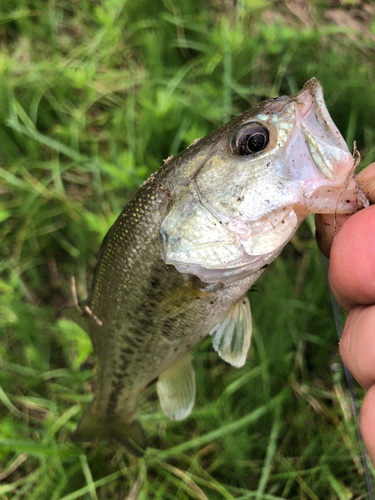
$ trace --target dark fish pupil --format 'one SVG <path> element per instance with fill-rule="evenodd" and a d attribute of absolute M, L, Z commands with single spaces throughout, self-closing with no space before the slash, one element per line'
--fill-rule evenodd
<path fill-rule="evenodd" d="M 260 151 L 264 148 L 266 142 L 266 138 L 264 134 L 258 133 L 256 133 L 248 137 L 248 144 L 247 142 L 249 152 L 253 152 L 254 153 Z"/>
<path fill-rule="evenodd" d="M 234 134 L 231 139 L 231 150 L 234 155 L 243 156 L 248 156 L 260 152 L 268 145 L 269 139 L 269 132 L 267 128 L 260 124 L 253 122 L 245 125 Z"/>

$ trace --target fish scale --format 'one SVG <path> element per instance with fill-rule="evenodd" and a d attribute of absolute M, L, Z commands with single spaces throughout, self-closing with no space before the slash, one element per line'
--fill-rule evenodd
<path fill-rule="evenodd" d="M 238 368 L 245 363 L 251 337 L 251 312 L 246 293 L 264 270 L 280 253 L 308 213 L 351 213 L 366 205 L 366 199 L 351 178 L 353 159 L 325 107 L 322 88 L 317 80 L 311 79 L 296 96 L 269 100 L 244 113 L 208 136 L 194 143 L 174 159 L 170 159 L 140 187 L 108 232 L 99 252 L 91 293 L 81 307 L 68 309 L 67 314 L 88 332 L 99 361 L 98 383 L 94 399 L 87 409 L 74 436 L 76 440 L 116 439 L 134 454 L 145 448 L 145 438 L 137 417 L 137 397 L 151 381 L 157 380 L 157 391 L 163 411 L 171 418 L 183 419 L 191 412 L 195 396 L 195 379 L 189 350 L 209 333 L 213 336 L 213 346 L 222 358 Z"/>
<path fill-rule="evenodd" d="M 164 263 L 161 256 L 158 231 L 149 231 L 152 227 L 158 228 L 165 217 L 170 201 L 165 193 L 159 189 L 159 181 L 151 177 L 144 189 L 127 205 L 109 232 L 101 247 L 90 297 L 85 303 L 102 325 L 89 315 L 80 318 L 80 324 L 88 331 L 98 358 L 100 370 L 98 376 L 97 398 L 91 408 L 112 418 L 134 412 L 139 391 L 169 366 L 173 358 L 187 351 L 205 336 L 210 326 L 222 313 L 223 307 L 229 306 L 250 287 L 254 277 L 249 278 L 243 283 L 229 286 L 226 294 L 210 291 L 204 297 L 204 284 L 196 277 L 183 275 Z M 155 318 L 154 309 L 160 307 L 158 298 L 164 294 L 179 289 L 189 290 L 190 300 L 183 299 L 184 311 L 177 316 Z M 163 170 L 157 178 L 163 177 Z M 135 288 L 136 283 L 142 285 Z"/>

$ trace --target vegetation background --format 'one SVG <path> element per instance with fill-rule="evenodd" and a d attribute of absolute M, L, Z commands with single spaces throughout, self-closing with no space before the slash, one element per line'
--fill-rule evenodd
<path fill-rule="evenodd" d="M 303 226 L 286 250 L 259 280 L 256 292 L 250 294 L 254 320 L 254 337 L 247 365 L 238 371 L 219 359 L 207 339 L 194 349 L 198 395 L 192 415 L 184 422 L 167 421 L 160 409 L 153 386 L 144 393 L 139 412 L 148 437 L 150 449 L 142 460 L 128 456 L 120 446 L 104 443 L 87 447 L 76 446 L 69 440 L 83 409 L 91 397 L 95 361 L 87 335 L 63 316 L 62 308 L 72 302 L 71 277 L 75 277 L 79 298 L 85 298 L 101 240 L 137 186 L 166 159 L 265 97 L 294 93 L 313 75 L 322 82 L 331 115 L 351 147 L 356 138 L 365 166 L 375 159 L 374 95 L 375 91 L 375 8 L 372 1 L 232 0 L 138 0 L 8 0 L 0 5 L 0 195 L 0 500 L 147 499 L 325 499 L 367 499 L 357 440 L 337 348 L 337 340 L 321 258 L 313 239 L 313 220 Z"/>

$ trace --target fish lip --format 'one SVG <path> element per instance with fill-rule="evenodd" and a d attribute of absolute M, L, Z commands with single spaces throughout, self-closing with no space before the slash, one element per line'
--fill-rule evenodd
<path fill-rule="evenodd" d="M 298 105 L 304 105 L 302 116 L 304 119 L 312 110 L 318 112 L 321 116 L 330 132 L 333 132 L 337 137 L 341 139 L 341 134 L 338 130 L 327 109 L 324 98 L 324 92 L 321 83 L 314 77 L 305 83 L 302 89 L 295 95 L 295 99 Z"/>
<path fill-rule="evenodd" d="M 332 183 L 328 184 L 322 181 L 318 183 L 308 197 L 308 204 L 294 205 L 293 208 L 298 215 L 307 215 L 312 213 L 319 214 L 336 214 L 340 215 L 345 214 L 350 215 L 355 213 L 360 210 L 369 206 L 369 202 L 365 195 L 356 183 L 355 178 L 351 178 L 343 186 L 342 183 Z"/>
<path fill-rule="evenodd" d="M 306 141 L 311 158 L 316 167 L 326 180 L 333 182 L 344 180 L 347 176 L 353 165 L 354 161 L 342 136 L 331 117 L 326 106 L 324 99 L 324 94 L 322 86 L 316 78 L 312 78 L 304 86 L 302 90 L 295 95 L 296 107 L 296 121 Z"/>
<path fill-rule="evenodd" d="M 295 96 L 297 103 L 297 105 L 300 109 L 300 117 L 304 120 L 312 113 L 318 114 L 315 116 L 321 118 L 325 128 L 329 135 L 333 135 L 338 144 L 337 145 L 340 149 L 347 150 L 347 147 L 340 132 L 331 117 L 325 104 L 323 87 L 320 82 L 314 77 L 309 80 Z"/>

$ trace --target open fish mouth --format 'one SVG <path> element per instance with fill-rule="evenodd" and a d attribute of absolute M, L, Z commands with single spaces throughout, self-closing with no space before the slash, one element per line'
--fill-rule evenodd
<path fill-rule="evenodd" d="M 308 201 L 295 207 L 296 213 L 300 214 L 317 213 L 326 213 L 351 214 L 368 205 L 367 199 L 358 187 L 353 177 L 354 171 L 354 160 L 341 134 L 332 119 L 325 104 L 323 88 L 317 79 L 313 78 L 306 83 L 301 91 L 295 95 L 296 104 L 296 119 L 297 125 L 302 133 L 312 162 L 321 175 L 313 176 L 309 182 L 310 186 L 305 185 L 306 193 L 310 193 Z"/>
<path fill-rule="evenodd" d="M 332 119 L 327 109 L 324 99 L 323 89 L 320 83 L 317 79 L 313 78 L 305 84 L 303 88 L 295 97 L 297 105 L 296 108 L 296 119 L 300 129 L 304 136 L 311 157 L 315 165 L 324 177 L 330 181 L 335 180 L 339 185 L 353 165 L 353 159 L 341 134 Z"/>

